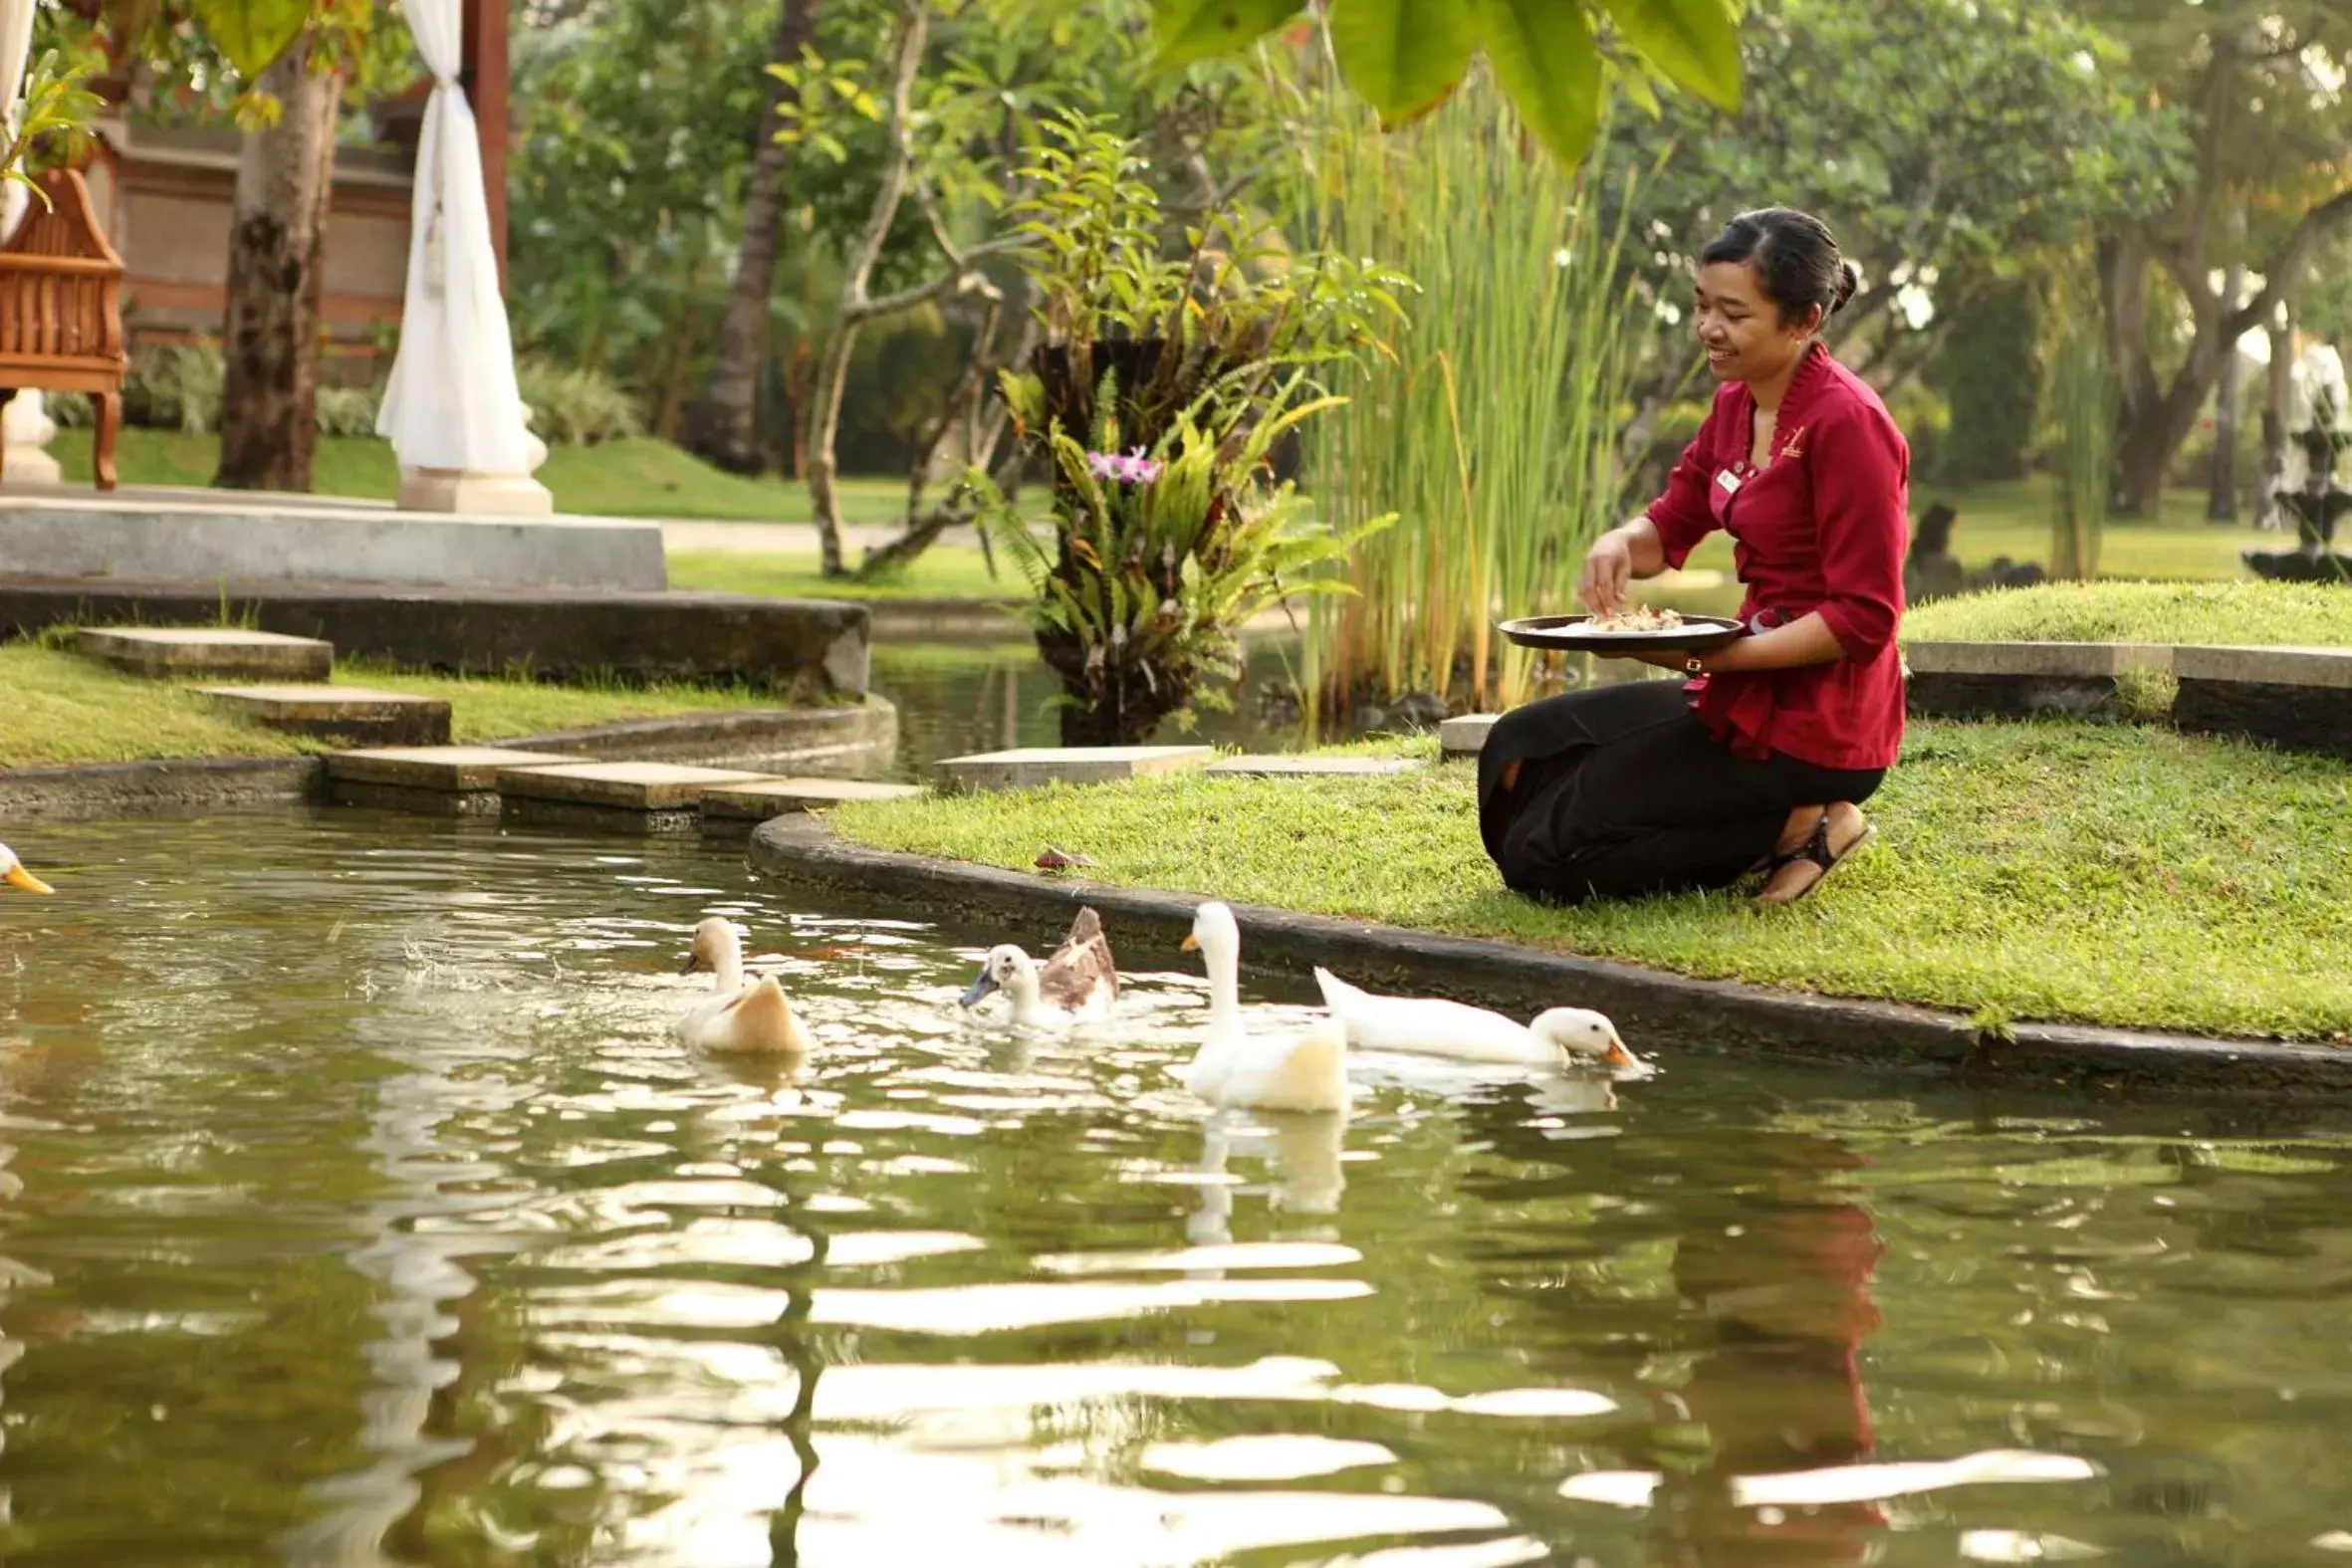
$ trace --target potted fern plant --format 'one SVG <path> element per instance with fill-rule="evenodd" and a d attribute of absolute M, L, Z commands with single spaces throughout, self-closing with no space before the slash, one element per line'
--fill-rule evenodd
<path fill-rule="evenodd" d="M 1273 457 L 1284 436 L 1341 400 L 1320 392 L 1316 367 L 1373 346 L 1382 327 L 1401 320 L 1402 275 L 1355 258 L 1290 254 L 1274 231 L 1223 214 L 1175 235 L 1129 141 L 1074 113 L 1053 122 L 1014 216 L 1043 334 L 1029 368 L 1003 377 L 1019 433 L 1050 473 L 1054 530 L 1050 542 L 977 471 L 966 477 L 982 497 L 981 525 L 1033 587 L 1027 615 L 1044 659 L 1061 678 L 1064 745 L 1141 744 L 1170 716 L 1189 721 L 1196 703 L 1225 708 L 1241 666 L 1240 631 L 1254 616 L 1297 593 L 1346 591 L 1327 566 L 1387 518 L 1342 536 L 1317 521 L 1289 483 L 1276 480 Z"/>

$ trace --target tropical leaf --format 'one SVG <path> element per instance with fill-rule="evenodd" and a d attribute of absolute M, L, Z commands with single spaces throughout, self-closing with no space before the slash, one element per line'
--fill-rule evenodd
<path fill-rule="evenodd" d="M 1478 42 L 1473 0 L 1330 0 L 1328 25 L 1337 62 L 1353 90 L 1380 112 L 1384 121 L 1392 126 L 1415 118 L 1441 104 L 1466 74 Z"/>
<path fill-rule="evenodd" d="M 1602 0 L 1603 7 L 1627 43 L 1669 80 L 1725 112 L 1737 112 L 1742 97 L 1742 68 L 1736 19 L 1722 0 Z"/>
<path fill-rule="evenodd" d="M 191 0 L 191 8 L 215 47 L 229 60 L 248 83 L 254 81 L 296 43 L 309 23 L 314 7 L 308 0 Z"/>
<path fill-rule="evenodd" d="M 1536 136 L 1564 163 L 1574 164 L 1591 143 L 1598 124 L 1602 91 L 1601 61 L 1580 6 L 1553 0 L 1482 0 L 1485 45 L 1499 81 Z"/>
<path fill-rule="evenodd" d="M 1299 13 L 1302 0 L 1163 0 L 1156 19 L 1159 65 L 1173 69 L 1239 50 Z"/>

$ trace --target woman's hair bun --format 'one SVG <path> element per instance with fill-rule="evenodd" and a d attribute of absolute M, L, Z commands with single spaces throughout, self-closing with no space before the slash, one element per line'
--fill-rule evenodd
<path fill-rule="evenodd" d="M 1753 267 L 1764 297 L 1775 304 L 1782 323 L 1794 322 L 1817 310 L 1823 319 L 1843 307 L 1860 286 L 1859 270 L 1842 259 L 1830 228 L 1815 216 L 1786 207 L 1766 207 L 1740 214 L 1701 252 L 1701 264 L 1738 263 Z"/>

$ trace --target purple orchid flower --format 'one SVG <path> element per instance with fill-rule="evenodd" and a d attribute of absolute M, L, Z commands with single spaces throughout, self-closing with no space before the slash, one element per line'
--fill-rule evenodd
<path fill-rule="evenodd" d="M 1138 446 L 1125 454 L 1090 452 L 1085 455 L 1089 471 L 1095 479 L 1130 485 L 1145 486 L 1154 483 L 1163 471 L 1164 464 L 1146 458 L 1142 447 Z"/>

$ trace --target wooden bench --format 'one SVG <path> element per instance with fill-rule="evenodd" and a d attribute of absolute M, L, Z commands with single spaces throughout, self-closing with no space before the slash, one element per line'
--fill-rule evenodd
<path fill-rule="evenodd" d="M 85 393 L 92 398 L 97 416 L 94 467 L 98 490 L 116 489 L 115 449 L 120 424 L 122 387 L 128 366 L 118 300 L 123 265 L 96 223 L 87 186 L 78 171 L 57 168 L 38 178 L 48 206 L 35 196 L 15 234 L 0 246 L 0 409 L 20 389 Z"/>

